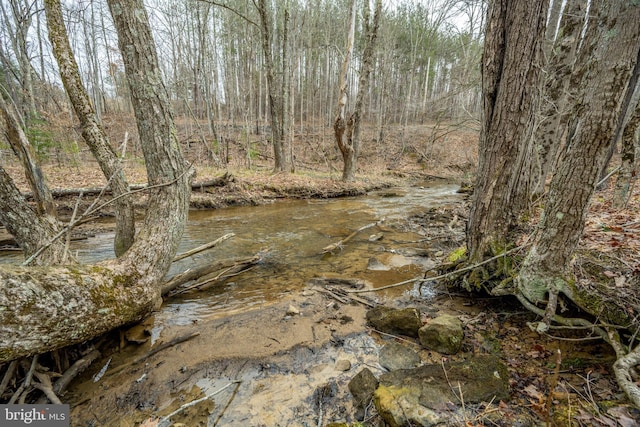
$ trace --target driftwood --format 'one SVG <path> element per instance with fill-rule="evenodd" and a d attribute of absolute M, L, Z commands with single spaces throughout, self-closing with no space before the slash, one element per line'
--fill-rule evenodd
<path fill-rule="evenodd" d="M 343 304 L 347 304 L 351 302 L 356 302 L 369 307 L 373 307 L 376 305 L 362 298 L 355 296 L 351 291 L 345 288 L 358 289 L 362 289 L 366 285 L 364 281 L 358 279 L 336 278 L 312 278 L 308 283 L 313 286 L 313 289 L 325 294 Z"/>
<path fill-rule="evenodd" d="M 321 253 L 324 254 L 329 253 L 333 253 L 334 250 L 338 249 L 342 249 L 343 245 L 355 236 L 360 232 L 367 229 L 378 225 L 384 221 L 384 219 L 379 220 L 381 221 L 374 222 L 361 227 L 353 232 L 348 236 L 344 239 L 329 245 L 323 248 Z"/>
<path fill-rule="evenodd" d="M 234 236 L 234 233 L 229 233 L 215 240 L 195 248 L 184 253 L 176 256 L 172 261 L 175 262 L 194 255 L 203 251 L 209 249 L 226 240 Z"/>
<path fill-rule="evenodd" d="M 162 294 L 165 295 L 183 285 L 187 283 L 210 275 L 223 269 L 224 277 L 228 277 L 231 274 L 235 274 L 258 262 L 262 258 L 258 256 L 248 258 L 239 258 L 223 260 L 210 264 L 200 266 L 194 269 L 190 269 L 182 273 L 178 274 L 163 284 L 162 289 Z M 199 282 L 184 289 L 174 292 L 173 294 L 184 292 L 204 285 L 205 283 Z M 219 273 L 218 278 L 223 276 Z"/>

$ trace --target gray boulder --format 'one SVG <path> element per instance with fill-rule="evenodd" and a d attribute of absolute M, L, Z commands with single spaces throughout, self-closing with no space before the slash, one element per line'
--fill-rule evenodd
<path fill-rule="evenodd" d="M 389 342 L 380 350 L 379 357 L 379 362 L 381 366 L 390 371 L 400 369 L 410 369 L 419 365 L 421 361 L 420 356 L 413 350 L 405 346 L 395 342 Z"/>

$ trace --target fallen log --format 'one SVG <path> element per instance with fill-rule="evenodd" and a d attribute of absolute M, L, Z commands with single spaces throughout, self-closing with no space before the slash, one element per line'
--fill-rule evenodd
<path fill-rule="evenodd" d="M 54 198 L 59 198 L 69 196 L 77 196 L 81 195 L 88 196 L 95 196 L 101 194 L 112 194 L 112 190 L 108 187 L 90 187 L 78 188 L 56 189 L 51 190 L 51 193 Z M 206 188 L 217 187 L 222 187 L 235 180 L 235 177 L 228 172 L 219 177 L 203 181 L 191 183 L 191 187 L 192 191 L 203 190 Z M 147 188 L 147 184 L 131 184 L 129 187 L 130 191 L 138 191 Z M 32 192 L 25 192 L 21 194 L 28 200 L 33 200 L 34 196 Z"/>

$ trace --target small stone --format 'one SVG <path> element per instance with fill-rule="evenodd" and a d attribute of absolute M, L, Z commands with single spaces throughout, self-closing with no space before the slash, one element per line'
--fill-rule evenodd
<path fill-rule="evenodd" d="M 286 315 L 291 316 L 298 315 L 300 314 L 300 310 L 296 307 L 294 305 L 290 304 L 286 312 Z"/>
<path fill-rule="evenodd" d="M 350 370 L 351 368 L 351 362 L 345 359 L 341 359 L 336 362 L 335 367 L 337 370 L 345 372 Z"/>

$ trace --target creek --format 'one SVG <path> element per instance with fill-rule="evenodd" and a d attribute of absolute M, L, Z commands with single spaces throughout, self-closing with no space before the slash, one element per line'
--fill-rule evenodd
<path fill-rule="evenodd" d="M 135 426 L 151 417 L 163 416 L 185 404 L 217 391 L 222 392 L 202 402 L 194 414 L 186 410 L 171 420 L 187 425 L 268 426 L 286 425 L 299 426 L 318 425 L 318 420 L 347 419 L 353 411 L 346 383 L 366 365 L 376 372 L 378 345 L 366 332 L 363 306 L 337 303 L 306 288 L 313 277 L 361 279 L 374 288 L 418 277 L 435 263 L 429 259 L 428 237 L 409 225 L 407 218 L 431 208 L 460 203 L 462 196 L 456 193 L 457 186 L 430 183 L 420 187 L 393 188 L 372 192 L 366 196 L 316 200 L 282 200 L 267 205 L 191 211 L 179 254 L 232 232 L 235 236 L 220 245 L 174 264 L 169 275 L 222 259 L 249 257 L 261 253 L 261 261 L 250 269 L 211 288 L 167 298 L 159 311 L 144 322 L 144 328 L 152 338 L 142 345 L 127 345 L 106 354 L 73 383 L 64 398 L 72 407 L 72 425 Z M 112 233 L 100 233 L 90 238 L 72 243 L 72 248 L 83 263 L 113 258 Z M 131 364 L 159 344 L 195 332 L 200 335 L 196 338 L 166 350 L 140 364 Z M 378 222 L 377 226 L 361 231 L 332 254 L 322 254 L 323 248 L 344 239 L 360 227 Z M 375 293 L 378 298 L 392 298 L 412 289 L 410 285 Z M 19 262 L 21 258 L 17 252 L 0 252 L 0 262 Z M 301 312 L 298 316 L 287 316 L 287 304 L 297 306 Z M 338 361 L 350 363 L 346 371 L 335 369 Z M 98 382 L 95 375 L 110 363 L 110 367 Z"/>
<path fill-rule="evenodd" d="M 251 270 L 229 280 L 223 285 L 209 290 L 170 298 L 164 305 L 157 317 L 164 325 L 185 325 L 204 317 L 225 316 L 238 310 L 276 300 L 285 293 L 302 288 L 311 277 L 334 277 L 365 279 L 373 288 L 413 278 L 430 265 L 428 260 L 419 256 L 418 242 L 423 236 L 405 232 L 393 226 L 415 212 L 459 201 L 462 197 L 456 193 L 458 186 L 428 183 L 423 186 L 394 188 L 372 192 L 366 196 L 326 199 L 277 201 L 268 205 L 233 207 L 215 210 L 192 210 L 178 254 L 230 233 L 236 235 L 216 247 L 176 263 L 172 267 L 169 276 L 215 260 L 252 256 L 260 252 L 263 260 Z M 72 250 L 82 262 L 95 262 L 113 257 L 112 242 L 114 233 L 102 233 L 72 244 Z M 365 230 L 357 235 L 333 255 L 321 255 L 322 248 L 345 238 L 359 227 L 383 220 L 380 226 Z M 21 252 L 0 252 L 0 263 L 21 262 Z M 377 233 L 384 229 L 384 239 L 371 241 L 368 236 Z"/>

